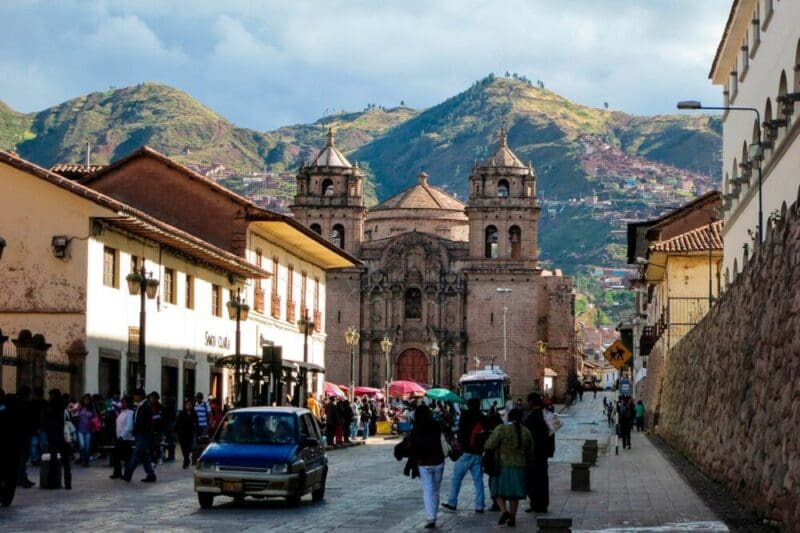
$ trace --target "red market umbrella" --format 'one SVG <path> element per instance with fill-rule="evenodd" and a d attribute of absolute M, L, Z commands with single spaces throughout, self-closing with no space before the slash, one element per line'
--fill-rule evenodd
<path fill-rule="evenodd" d="M 370 397 L 378 396 L 382 396 L 382 391 L 376 388 L 364 386 L 356 386 L 354 389 L 354 395 L 357 397 L 369 396 Z"/>
<path fill-rule="evenodd" d="M 401 381 L 394 381 L 389 384 L 389 397 L 403 397 L 414 396 L 421 397 L 425 395 L 425 389 L 415 382 L 399 380 Z"/>
<path fill-rule="evenodd" d="M 339 386 L 333 383 L 329 382 L 325 382 L 324 387 L 324 393 L 326 396 L 330 396 L 342 398 L 346 397 L 346 395 Z"/>

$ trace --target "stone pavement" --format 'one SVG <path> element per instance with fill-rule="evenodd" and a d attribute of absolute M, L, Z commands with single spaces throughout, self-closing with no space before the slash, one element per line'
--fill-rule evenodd
<path fill-rule="evenodd" d="M 404 463 L 393 460 L 392 448 L 399 441 L 372 438 L 368 445 L 329 452 L 331 467 L 325 503 L 313 504 L 307 496 L 297 508 L 289 508 L 281 501 L 247 501 L 237 506 L 228 498 L 218 498 L 212 510 L 200 510 L 192 487 L 191 472 L 171 463 L 157 468 L 158 482 L 154 486 L 137 482 L 144 472 L 138 472 L 131 484 L 107 479 L 109 470 L 98 465 L 74 468 L 73 491 L 46 491 L 36 488 L 20 490 L 11 508 L 0 509 L 0 531 L 66 531 L 89 530 L 139 531 L 369 531 L 392 532 L 419 531 L 424 524 L 420 482 L 401 475 Z M 573 517 L 575 530 L 652 531 L 727 531 L 725 525 L 707 508 L 643 435 L 633 434 L 633 449 L 616 456 L 607 444 L 611 435 L 601 411 L 601 395 L 594 401 L 586 394 L 582 403 L 563 411 L 564 427 L 558 432 L 556 456 L 551 464 L 551 516 Z M 457 513 L 440 512 L 438 523 L 442 531 L 487 531 L 501 529 L 496 525 L 497 513 L 475 514 L 471 506 L 473 490 L 468 477 L 463 484 Z M 611 453 L 600 456 L 597 467 L 592 469 L 592 493 L 574 493 L 569 490 L 570 462 L 578 461 L 584 438 L 597 438 Z M 523 531 L 535 531 L 535 516 L 519 512 L 517 527 Z M 442 485 L 442 499 L 446 498 L 453 466 L 448 460 Z M 31 479 L 38 479 L 37 468 L 29 468 Z"/>

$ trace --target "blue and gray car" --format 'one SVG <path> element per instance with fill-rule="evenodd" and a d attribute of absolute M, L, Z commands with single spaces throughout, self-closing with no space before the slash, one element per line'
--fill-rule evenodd
<path fill-rule="evenodd" d="M 296 505 L 304 495 L 310 493 L 314 501 L 324 500 L 328 465 L 318 423 L 308 409 L 289 407 L 253 407 L 232 410 L 226 414 L 208 446 L 199 457 L 194 475 L 194 484 L 201 508 L 212 508 L 215 495 L 223 495 L 242 501 L 247 495 L 259 498 L 284 497 L 290 505 Z"/>

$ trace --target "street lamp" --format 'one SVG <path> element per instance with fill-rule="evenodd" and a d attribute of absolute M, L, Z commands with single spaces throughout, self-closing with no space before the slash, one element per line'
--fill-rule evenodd
<path fill-rule="evenodd" d="M 241 407 L 243 402 L 242 393 L 242 367 L 241 344 L 241 322 L 246 321 L 249 313 L 249 305 L 245 303 L 238 287 L 235 298 L 231 293 L 231 298 L 226 305 L 228 312 L 229 318 L 236 321 L 235 352 L 235 395 L 236 399 L 235 404 L 237 407 Z"/>
<path fill-rule="evenodd" d="M 303 317 L 297 321 L 298 331 L 304 335 L 304 345 L 303 358 L 304 362 L 308 363 L 308 336 L 314 332 L 316 325 L 313 321 L 308 321 L 308 310 L 304 308 L 303 313 Z"/>
<path fill-rule="evenodd" d="M 345 331 L 345 339 L 346 343 L 350 348 L 350 385 L 348 393 L 350 403 L 353 402 L 355 383 L 355 350 L 360 338 L 360 334 L 353 324 Z"/>
<path fill-rule="evenodd" d="M 145 267 L 145 259 L 141 260 L 141 268 L 137 271 L 135 267 L 131 273 L 126 276 L 130 295 L 140 295 L 139 333 L 138 344 L 138 357 L 139 359 L 137 381 L 137 388 L 145 388 L 146 364 L 145 332 L 146 322 L 146 298 L 151 300 L 155 298 L 159 285 L 159 281 L 152 278 L 152 272 L 146 272 Z"/>
<path fill-rule="evenodd" d="M 433 366 L 433 387 L 437 386 L 438 382 L 438 371 L 437 373 L 438 362 L 437 357 L 439 353 L 440 349 L 436 339 L 431 341 L 430 350 Z"/>
<path fill-rule="evenodd" d="M 383 351 L 385 359 L 385 401 L 389 402 L 388 401 L 389 395 L 389 384 L 391 380 L 390 352 L 392 348 L 393 344 L 389 337 L 388 333 L 385 333 L 383 338 L 380 344 L 381 350 Z"/>
<path fill-rule="evenodd" d="M 497 288 L 497 292 L 503 294 L 503 348 L 504 362 L 507 362 L 507 329 L 506 318 L 508 309 L 506 304 L 505 295 L 511 293 L 513 289 L 507 288 Z"/>
<path fill-rule="evenodd" d="M 743 111 L 755 113 L 758 124 L 757 133 L 757 142 L 754 151 L 752 144 L 748 156 L 753 159 L 758 160 L 763 156 L 763 148 L 761 130 L 762 126 L 759 109 L 748 107 L 720 106 L 703 106 L 700 101 L 681 101 L 677 103 L 678 110 L 711 110 L 734 111 Z M 760 246 L 763 241 L 763 213 L 762 190 L 762 170 L 760 162 L 757 166 L 758 174 L 758 242 Z"/>

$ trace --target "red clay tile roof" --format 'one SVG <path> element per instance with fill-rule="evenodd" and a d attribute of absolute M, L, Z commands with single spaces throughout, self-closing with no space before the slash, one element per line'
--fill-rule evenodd
<path fill-rule="evenodd" d="M 724 222 L 720 220 L 679 235 L 667 240 L 654 243 L 650 247 L 650 252 L 681 253 L 707 251 L 710 249 L 715 250 L 723 250 L 722 227 Z"/>
<path fill-rule="evenodd" d="M 103 218 L 102 220 L 145 238 L 153 240 L 207 264 L 246 278 L 269 278 L 270 273 L 248 262 L 243 258 L 231 253 L 157 219 L 124 203 L 89 188 L 81 184 L 40 167 L 9 152 L 0 151 L 0 162 L 32 175 L 115 212 L 116 216 Z"/>

